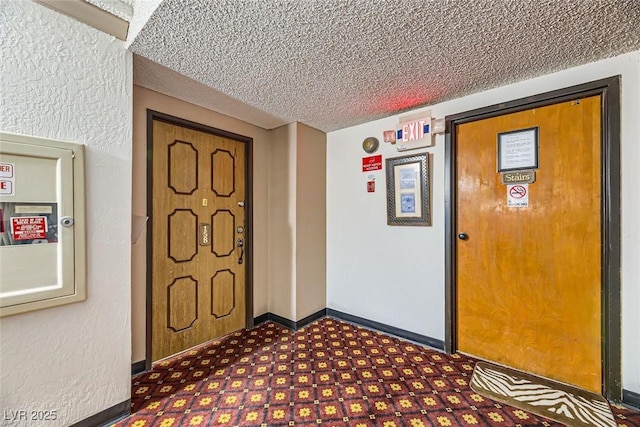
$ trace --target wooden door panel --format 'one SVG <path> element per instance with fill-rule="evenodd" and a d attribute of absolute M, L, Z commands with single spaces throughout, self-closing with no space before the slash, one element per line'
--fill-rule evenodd
<path fill-rule="evenodd" d="M 192 327 L 198 318 L 198 282 L 191 276 L 175 278 L 167 288 L 167 328 L 174 332 L 184 331 Z"/>
<path fill-rule="evenodd" d="M 176 194 L 185 194 L 189 195 L 197 190 L 198 182 L 198 152 L 192 143 L 177 140 L 168 145 L 167 174 L 169 187 Z"/>
<path fill-rule="evenodd" d="M 211 216 L 212 234 L 216 237 L 211 246 L 211 250 L 217 257 L 225 257 L 231 255 L 235 249 L 236 245 L 235 238 L 236 229 L 235 225 L 236 221 L 233 212 L 227 209 L 218 209 Z"/>
<path fill-rule="evenodd" d="M 601 343 L 600 128 L 600 98 L 596 96 L 463 124 L 457 127 L 457 233 L 466 232 L 470 239 L 457 242 L 457 337 L 459 350 L 482 358 L 579 386 L 597 392 L 601 391 Z M 508 208 L 506 188 L 497 169 L 497 133 L 539 126 L 539 164 L 535 183 L 529 185 L 529 206 L 525 208 Z"/>
<path fill-rule="evenodd" d="M 153 121 L 153 134 L 152 295 L 152 362 L 245 327 L 245 265 L 239 263 L 240 251 L 236 246 L 236 239 L 245 235 L 236 231 L 238 226 L 245 227 L 245 211 L 239 203 L 245 198 L 244 169 L 244 143 L 159 121 Z M 208 235 L 199 235 L 206 229 Z"/>
<path fill-rule="evenodd" d="M 198 217 L 192 209 L 174 209 L 167 217 L 167 257 L 176 263 L 187 262 L 192 260 L 198 254 L 198 240 L 197 229 Z"/>
<path fill-rule="evenodd" d="M 218 149 L 211 154 L 212 173 L 210 177 L 212 189 L 219 197 L 230 197 L 235 191 L 235 176 L 234 172 L 235 168 L 235 158 L 229 151 Z"/>
<path fill-rule="evenodd" d="M 228 269 L 216 272 L 215 276 L 211 280 L 211 314 L 217 318 L 222 318 L 230 315 L 234 309 L 236 304 L 235 297 L 235 275 L 231 270 Z"/>

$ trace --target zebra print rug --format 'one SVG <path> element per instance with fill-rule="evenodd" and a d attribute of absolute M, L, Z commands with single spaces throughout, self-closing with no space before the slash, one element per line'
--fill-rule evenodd
<path fill-rule="evenodd" d="M 474 391 L 491 399 L 543 416 L 570 426 L 579 426 L 616 427 L 617 425 L 608 403 L 602 396 L 567 385 L 500 366 L 492 365 L 485 362 L 476 362 L 470 385 Z"/>

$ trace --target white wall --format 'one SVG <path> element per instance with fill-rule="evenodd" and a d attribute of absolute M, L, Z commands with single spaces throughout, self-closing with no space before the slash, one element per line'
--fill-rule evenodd
<path fill-rule="evenodd" d="M 362 158 L 369 155 L 364 152 L 361 145 L 365 137 L 374 136 L 382 141 L 382 130 L 395 129 L 397 117 L 390 117 L 379 121 L 330 133 L 327 138 L 327 303 L 330 308 L 442 340 L 444 332 L 444 226 L 443 185 L 444 167 L 442 138 L 438 137 L 437 145 L 429 149 L 432 171 L 432 227 L 409 227 L 387 226 L 385 171 L 361 172 Z M 381 143 L 381 148 L 374 154 L 382 154 L 383 159 L 427 151 L 421 150 L 398 153 L 393 145 Z M 367 193 L 366 183 L 369 176 L 375 177 L 376 193 Z"/>
<path fill-rule="evenodd" d="M 444 302 L 444 136 L 438 136 L 436 146 L 425 151 L 432 153 L 432 187 L 433 225 L 429 227 L 390 227 L 386 225 L 385 181 L 383 171 L 376 172 L 377 193 L 367 195 L 365 185 L 367 173 L 361 173 L 361 158 L 365 156 L 360 145 L 366 136 L 375 136 L 381 139 L 383 130 L 396 128 L 398 115 L 366 124 L 329 133 L 327 141 L 327 298 L 328 307 L 439 339 L 444 340 L 445 309 Z M 622 75 L 622 213 L 622 352 L 623 388 L 635 392 L 640 392 L 640 286 L 640 222 L 637 215 L 640 210 L 640 198 L 636 189 L 640 180 L 640 51 L 424 108 L 431 109 L 434 117 L 440 117 L 617 75 Z M 412 153 L 397 153 L 391 144 L 384 144 L 379 152 L 386 158 Z"/>
<path fill-rule="evenodd" d="M 2 318 L 0 322 L 0 405 L 2 410 L 57 410 L 57 421 L 2 422 L 7 425 L 38 426 L 67 426 L 127 400 L 130 396 L 131 345 L 130 298 L 131 143 L 132 59 L 122 43 L 81 23 L 31 2 L 2 2 L 0 17 L 2 59 L 0 67 L 1 106 L 0 127 L 3 131 L 75 141 L 86 145 L 87 247 L 88 301 Z"/>

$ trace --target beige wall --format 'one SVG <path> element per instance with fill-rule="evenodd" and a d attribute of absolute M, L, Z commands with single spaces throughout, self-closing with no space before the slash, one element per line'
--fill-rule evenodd
<path fill-rule="evenodd" d="M 133 142 L 132 215 L 137 216 L 146 216 L 146 157 L 147 153 L 146 124 L 147 108 L 156 111 L 216 128 L 253 138 L 253 257 L 254 275 L 253 292 L 254 316 L 268 312 L 268 259 L 268 191 L 269 149 L 271 133 L 266 130 L 241 121 L 138 86 L 134 86 L 133 95 Z M 132 248 L 132 361 L 136 362 L 145 359 L 146 325 L 146 232 L 143 232 Z"/>
<path fill-rule="evenodd" d="M 326 173 L 326 134 L 303 124 L 295 123 L 274 129 L 270 154 L 269 194 L 269 311 L 290 320 L 297 321 L 326 307 Z"/>
<path fill-rule="evenodd" d="M 295 280 L 296 268 L 295 261 L 296 241 L 295 237 L 296 221 L 296 123 L 277 128 L 272 131 L 272 143 L 270 153 L 269 186 L 269 250 L 268 255 L 269 277 L 269 312 L 273 313 L 291 320 L 295 320 Z"/>
<path fill-rule="evenodd" d="M 296 216 L 297 220 L 296 237 L 296 315 L 294 320 L 300 320 L 326 307 L 326 148 L 326 134 L 303 124 L 297 123 L 297 143 Z"/>

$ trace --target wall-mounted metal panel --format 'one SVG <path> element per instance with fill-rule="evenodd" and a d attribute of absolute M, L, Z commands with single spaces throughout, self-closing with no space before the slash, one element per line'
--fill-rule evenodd
<path fill-rule="evenodd" d="M 84 175 L 84 155 L 83 146 L 71 143 L 19 135 L 0 133 L 0 315 L 2 316 L 80 301 L 86 298 Z"/>

